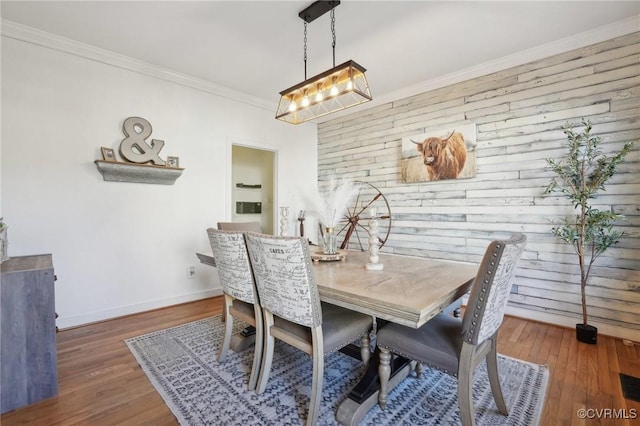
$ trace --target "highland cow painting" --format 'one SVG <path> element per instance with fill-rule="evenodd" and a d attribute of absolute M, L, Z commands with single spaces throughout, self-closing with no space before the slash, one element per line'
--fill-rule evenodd
<path fill-rule="evenodd" d="M 435 130 L 425 133 L 403 138 L 402 143 L 401 178 L 403 182 L 410 183 L 451 179 L 457 179 L 474 177 L 476 173 L 476 158 L 475 154 L 476 142 L 475 124 L 467 124 L 467 125 Z"/>

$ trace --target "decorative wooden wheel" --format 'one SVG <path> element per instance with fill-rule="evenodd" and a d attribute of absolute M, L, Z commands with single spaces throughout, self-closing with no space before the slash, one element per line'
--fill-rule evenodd
<path fill-rule="evenodd" d="M 338 241 L 343 241 L 340 245 L 340 249 L 359 249 L 363 252 L 369 248 L 369 242 L 368 225 L 370 217 L 370 207 L 375 207 L 377 211 L 378 229 L 378 237 L 381 247 L 385 244 L 390 233 L 391 225 L 391 214 L 389 204 L 385 196 L 374 186 L 365 182 L 354 182 L 360 185 L 360 190 L 355 200 L 350 207 L 348 207 L 347 212 L 336 228 Z"/>

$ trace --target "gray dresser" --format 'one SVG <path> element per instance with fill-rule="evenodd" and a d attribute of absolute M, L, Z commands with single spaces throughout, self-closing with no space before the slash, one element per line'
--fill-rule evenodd
<path fill-rule="evenodd" d="M 0 397 L 2 413 L 54 396 L 58 395 L 54 283 L 55 279 L 51 254 L 10 258 L 1 265 L 0 297 L 0 360 L 1 376 Z"/>

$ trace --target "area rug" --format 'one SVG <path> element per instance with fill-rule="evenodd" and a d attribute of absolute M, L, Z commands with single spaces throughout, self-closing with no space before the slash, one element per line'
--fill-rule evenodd
<path fill-rule="evenodd" d="M 223 324 L 219 315 L 194 322 L 129 339 L 126 343 L 151 382 L 167 404 L 181 425 L 293 425 L 304 424 L 307 414 L 311 384 L 311 357 L 286 344 L 276 341 L 272 370 L 266 390 L 260 395 L 246 389 L 252 361 L 253 348 L 237 353 L 230 350 L 222 363 L 216 362 L 216 353 L 223 336 Z M 477 368 L 474 375 L 473 395 L 477 425 L 538 425 L 546 393 L 549 368 L 499 355 L 498 362 L 503 391 L 510 414 L 507 418 L 498 412 L 493 400 L 484 362 Z M 457 379 L 436 370 L 425 368 L 421 378 L 407 377 L 389 395 L 387 409 L 383 412 L 376 404 L 362 421 L 360 425 L 451 425 L 460 424 L 456 390 Z M 324 384 L 318 425 L 336 425 L 335 415 L 337 408 L 362 375 L 363 369 L 361 362 L 339 352 L 325 358 Z M 236 324 L 235 331 L 240 331 L 245 325 Z"/>

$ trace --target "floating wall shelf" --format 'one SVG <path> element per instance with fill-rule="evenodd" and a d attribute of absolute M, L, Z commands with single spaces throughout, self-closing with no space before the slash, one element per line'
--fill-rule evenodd
<path fill-rule="evenodd" d="M 145 164 L 138 164 L 118 162 L 99 160 L 95 160 L 95 163 L 104 180 L 109 181 L 156 184 L 173 185 L 177 179 L 183 172 L 184 168 L 178 168 Z"/>

